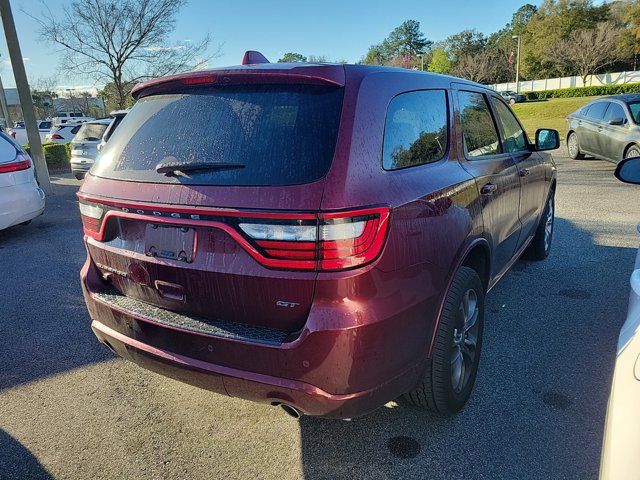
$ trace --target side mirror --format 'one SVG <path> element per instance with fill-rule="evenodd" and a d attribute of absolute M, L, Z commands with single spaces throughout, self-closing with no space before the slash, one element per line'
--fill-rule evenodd
<path fill-rule="evenodd" d="M 615 177 L 621 181 L 625 183 L 640 184 L 640 157 L 632 157 L 620 161 L 617 165 L 615 172 Z"/>
<path fill-rule="evenodd" d="M 620 126 L 625 124 L 625 119 L 621 118 L 615 118 L 610 120 L 609 119 L 608 124 L 611 125 L 616 126 Z"/>
<path fill-rule="evenodd" d="M 559 134 L 557 130 L 549 129 L 537 129 L 535 136 L 535 147 L 537 151 L 541 151 L 552 150 L 559 148 L 560 142 Z"/>

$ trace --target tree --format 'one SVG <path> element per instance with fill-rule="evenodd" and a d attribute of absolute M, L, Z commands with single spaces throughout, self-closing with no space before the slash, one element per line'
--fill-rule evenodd
<path fill-rule="evenodd" d="M 577 32 L 594 29 L 599 23 L 610 20 L 610 6 L 606 3 L 595 7 L 591 0 L 544 0 L 537 12 L 527 24 L 522 33 L 521 70 L 524 75 L 529 78 L 543 78 L 563 75 L 566 71 L 566 65 L 558 62 L 560 50 L 559 44 Z"/>
<path fill-rule="evenodd" d="M 381 43 L 371 46 L 365 57 L 363 58 L 362 63 L 380 65 L 394 65 L 408 67 L 414 66 L 417 62 L 417 56 L 423 54 L 432 46 L 433 42 L 429 41 L 420 30 L 420 22 L 413 20 L 407 20 L 393 30 Z"/>
<path fill-rule="evenodd" d="M 307 57 L 299 53 L 287 52 L 277 62 L 280 63 L 303 63 L 307 62 Z"/>
<path fill-rule="evenodd" d="M 483 34 L 474 30 L 464 30 L 460 33 L 449 36 L 444 42 L 451 58 L 455 61 L 459 58 L 469 55 L 475 55 L 485 50 L 487 40 Z"/>
<path fill-rule="evenodd" d="M 428 70 L 432 72 L 443 74 L 449 74 L 451 67 L 451 63 L 448 52 L 442 47 L 439 47 L 433 50 L 431 60 L 428 66 Z"/>
<path fill-rule="evenodd" d="M 619 57 L 619 52 L 617 48 L 620 31 L 613 22 L 601 22 L 593 29 L 576 32 L 558 44 L 556 62 L 564 68 L 566 73 L 577 74 L 582 77 L 583 83 L 586 87 L 586 77 L 615 62 Z"/>
<path fill-rule="evenodd" d="M 488 52 L 482 52 L 475 54 L 467 54 L 458 59 L 457 63 L 452 69 L 452 73 L 456 76 L 480 83 L 488 83 L 495 79 L 495 57 Z"/>
<path fill-rule="evenodd" d="M 131 85 L 146 78 L 161 76 L 201 67 L 207 60 L 204 56 L 210 44 L 210 35 L 197 42 L 186 41 L 175 44 L 169 43 L 169 37 L 175 28 L 175 19 L 186 0 L 71 0 L 70 4 L 56 9 L 56 16 L 48 6 L 43 18 L 33 18 L 39 23 L 41 38 L 64 48 L 65 55 L 62 66 L 75 74 L 89 74 L 99 82 L 112 83 L 117 97 L 117 106 L 123 109 L 126 105 Z"/>

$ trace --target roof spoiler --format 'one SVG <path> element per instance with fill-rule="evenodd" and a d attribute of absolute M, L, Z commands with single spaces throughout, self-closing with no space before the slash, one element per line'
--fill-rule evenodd
<path fill-rule="evenodd" d="M 244 54 L 241 65 L 265 64 L 271 63 L 264 55 L 257 51 L 248 50 Z"/>

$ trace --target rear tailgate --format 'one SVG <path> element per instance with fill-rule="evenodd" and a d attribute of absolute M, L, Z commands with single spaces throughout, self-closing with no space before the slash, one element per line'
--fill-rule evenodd
<path fill-rule="evenodd" d="M 320 208 L 325 178 L 333 157 L 341 110 L 342 90 L 340 86 L 296 85 L 237 85 L 229 88 L 174 91 L 143 98 L 127 116 L 106 145 L 79 194 L 86 213 L 95 205 L 101 212 L 97 223 L 83 214 L 89 254 L 96 265 L 121 294 L 171 311 L 216 320 L 268 327 L 293 332 L 303 328 L 313 297 L 316 272 L 274 267 L 253 251 L 261 247 L 241 234 L 240 222 L 279 224 L 286 221 L 298 228 L 316 226 L 315 214 Z M 238 168 L 218 168 L 158 174 L 156 166 L 173 162 L 182 165 L 190 162 L 243 164 Z"/>

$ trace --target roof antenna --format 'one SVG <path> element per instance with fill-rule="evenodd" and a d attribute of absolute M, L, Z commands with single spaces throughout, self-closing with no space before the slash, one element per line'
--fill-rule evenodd
<path fill-rule="evenodd" d="M 264 55 L 257 51 L 248 50 L 245 53 L 242 60 L 242 65 L 246 65 L 261 64 L 270 63 L 268 59 Z"/>

